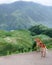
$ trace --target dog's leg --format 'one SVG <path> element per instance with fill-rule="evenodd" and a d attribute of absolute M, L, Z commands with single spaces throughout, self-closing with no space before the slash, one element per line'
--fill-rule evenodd
<path fill-rule="evenodd" d="M 43 48 L 43 55 L 42 53 L 43 57 L 46 57 L 46 48 Z"/>

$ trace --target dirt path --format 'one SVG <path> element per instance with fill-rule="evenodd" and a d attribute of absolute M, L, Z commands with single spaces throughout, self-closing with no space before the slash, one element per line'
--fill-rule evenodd
<path fill-rule="evenodd" d="M 17 54 L 8 56 L 0 57 L 0 65 L 52 65 L 52 51 L 48 51 L 47 57 L 45 58 L 41 58 L 39 51 L 38 53 L 36 52 L 32 52 L 20 54 Z"/>

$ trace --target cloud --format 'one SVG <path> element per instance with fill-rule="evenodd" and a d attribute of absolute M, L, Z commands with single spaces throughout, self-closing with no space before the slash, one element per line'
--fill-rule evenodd
<path fill-rule="evenodd" d="M 36 2 L 46 5 L 52 5 L 52 0 L 34 0 L 32 1 Z"/>
<path fill-rule="evenodd" d="M 38 3 L 45 5 L 52 5 L 52 0 L 0 0 L 0 3 L 10 3 L 16 1 L 32 1 Z"/>
<path fill-rule="evenodd" d="M 0 0 L 0 3 L 10 3 L 18 0 Z"/>

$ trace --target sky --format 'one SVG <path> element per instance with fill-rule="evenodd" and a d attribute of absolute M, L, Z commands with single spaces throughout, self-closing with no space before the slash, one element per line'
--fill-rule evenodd
<path fill-rule="evenodd" d="M 52 0 L 0 0 L 0 4 L 9 3 L 11 3 L 17 1 L 32 1 L 38 3 L 49 6 L 52 6 Z"/>

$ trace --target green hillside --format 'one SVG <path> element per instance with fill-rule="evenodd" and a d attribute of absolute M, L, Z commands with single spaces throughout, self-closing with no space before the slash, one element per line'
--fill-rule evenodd
<path fill-rule="evenodd" d="M 3 33 L 0 33 L 0 55 L 6 55 L 14 53 L 20 53 L 27 52 L 32 50 L 32 47 L 33 43 L 32 38 L 30 34 L 30 31 L 24 30 L 16 30 L 8 32 L 6 31 L 0 31 L 1 32 Z M 7 34 L 6 35 L 6 33 L 7 33 Z"/>
<path fill-rule="evenodd" d="M 51 23 L 52 25 L 52 7 L 50 6 L 45 6 L 32 2 L 30 2 L 18 1 L 19 2 L 15 2 L 10 4 L 1 4 L 0 7 L 0 29 L 3 30 L 11 30 L 15 29 L 13 30 L 20 29 L 27 29 L 33 25 L 37 24 L 41 24 L 45 25 L 49 27 L 52 27 Z"/>
<path fill-rule="evenodd" d="M 36 27 L 35 26 L 28 30 L 11 30 L 11 31 L 0 30 L 0 57 L 1 55 L 9 55 L 9 54 L 24 53 L 25 52 L 35 51 L 36 50 L 36 42 L 34 41 L 35 38 L 40 38 L 42 42 L 47 46 L 47 48 L 52 48 L 52 34 L 49 33 L 47 33 L 50 32 L 50 29 L 51 29 L 51 31 L 52 31 L 52 29 L 51 28 L 48 28 L 42 25 L 36 25 Z M 35 31 L 34 29 L 36 29 Z M 37 33 L 37 31 L 39 32 Z M 42 31 L 44 31 L 44 33 Z M 38 29 L 40 29 L 38 30 Z M 34 28 L 35 27 L 35 28 Z M 44 27 L 44 28 L 43 27 Z M 34 31 L 33 31 L 34 30 Z M 46 31 L 46 32 L 45 32 Z M 51 32 L 52 33 L 52 32 Z M 34 33 L 34 34 L 33 33 Z M 32 35 L 33 34 L 33 35 Z"/>

